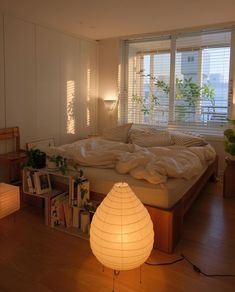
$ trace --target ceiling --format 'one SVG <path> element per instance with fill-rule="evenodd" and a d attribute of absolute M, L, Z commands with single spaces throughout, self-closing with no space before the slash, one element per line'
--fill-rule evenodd
<path fill-rule="evenodd" d="M 0 11 L 9 14 L 20 17 L 26 20 L 65 32 L 87 37 L 93 39 L 100 39 L 137 34 L 188 28 L 191 27 L 211 25 L 235 21 L 235 0 L 225 0 L 221 1 L 215 0 L 142 0 L 0 0 Z"/>

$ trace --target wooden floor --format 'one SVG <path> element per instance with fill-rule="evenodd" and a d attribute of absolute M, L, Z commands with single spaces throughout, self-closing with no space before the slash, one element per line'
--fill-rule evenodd
<path fill-rule="evenodd" d="M 102 271 L 102 267 L 92 254 L 89 246 L 89 242 L 46 227 L 43 223 L 43 216 L 40 209 L 29 207 L 25 207 L 16 214 L 16 220 L 11 216 L 0 220 L 0 291 L 44 292 L 49 291 L 63 292 L 92 291 L 112 291 L 112 271 L 108 269 Z M 209 183 L 193 206 L 185 220 L 183 237 L 172 256 L 154 250 L 149 260 L 155 262 L 170 261 L 177 258 L 182 252 L 203 270 L 208 273 L 235 273 L 235 198 L 223 200 L 222 195 L 222 185 Z M 176 292 L 180 291 L 191 292 L 216 291 L 223 292 L 235 291 L 235 278 L 207 278 L 194 272 L 188 262 L 180 262 L 172 266 L 156 267 L 144 265 L 142 269 L 142 284 L 139 283 L 139 269 L 120 273 L 115 282 L 115 292 L 140 291 Z"/>

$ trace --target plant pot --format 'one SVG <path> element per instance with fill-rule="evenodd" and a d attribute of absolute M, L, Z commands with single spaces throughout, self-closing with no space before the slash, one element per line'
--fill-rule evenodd
<path fill-rule="evenodd" d="M 56 162 L 48 160 L 47 161 L 47 167 L 48 169 L 52 169 L 53 170 L 58 169 Z"/>
<path fill-rule="evenodd" d="M 44 153 L 39 153 L 41 154 L 37 156 L 34 161 L 35 165 L 34 167 L 37 169 L 44 168 L 46 165 L 46 154 Z"/>
<path fill-rule="evenodd" d="M 233 159 L 230 159 L 230 157 L 226 157 L 226 167 L 224 172 L 223 187 L 223 195 L 225 198 L 230 197 L 234 197 L 235 195 L 235 183 L 234 185 L 235 177 L 235 164 L 234 155 L 233 157 L 232 155 Z"/>

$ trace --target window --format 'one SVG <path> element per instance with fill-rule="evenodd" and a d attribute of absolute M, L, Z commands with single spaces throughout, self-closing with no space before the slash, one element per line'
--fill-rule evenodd
<path fill-rule="evenodd" d="M 191 53 L 191 57 L 189 54 L 188 58 L 188 62 L 194 62 L 194 57 Z"/>
<path fill-rule="evenodd" d="M 126 94 L 121 97 L 121 116 L 125 121 L 132 122 L 139 124 L 150 124 L 163 126 L 169 124 L 184 124 L 217 125 L 226 122 L 228 114 L 228 105 L 230 54 L 231 31 L 220 31 L 211 33 L 199 33 L 171 36 L 162 38 L 135 40 L 126 41 L 126 69 Z"/>
<path fill-rule="evenodd" d="M 140 124 L 152 124 L 167 123 L 168 119 L 169 105 L 169 94 L 160 87 L 158 87 L 154 84 L 158 81 L 169 85 L 170 75 L 170 40 L 165 40 L 163 41 L 158 41 L 154 42 L 154 47 L 158 51 L 152 52 L 147 49 L 151 49 L 153 44 L 147 44 L 143 43 L 139 44 L 134 43 L 129 45 L 129 54 L 128 87 L 128 121 Z M 145 53 L 139 52 L 139 47 L 145 48 Z"/>

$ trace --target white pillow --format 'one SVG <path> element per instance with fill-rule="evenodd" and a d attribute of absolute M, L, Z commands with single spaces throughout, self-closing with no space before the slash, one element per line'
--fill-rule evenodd
<path fill-rule="evenodd" d="M 138 145 L 142 147 L 150 147 L 167 146 L 172 145 L 171 137 L 168 131 L 164 130 L 158 130 L 154 128 L 149 128 L 143 129 L 131 129 L 130 134 L 130 142 Z"/>
<path fill-rule="evenodd" d="M 197 136 L 192 134 L 188 134 L 177 131 L 173 131 L 175 132 L 171 132 L 171 137 L 173 142 L 177 145 L 189 147 L 194 146 L 203 146 L 207 144 L 208 144 L 204 139 L 203 137 Z"/>
<path fill-rule="evenodd" d="M 118 126 L 114 128 L 107 129 L 103 131 L 103 135 L 102 136 L 103 138 L 108 140 L 120 142 L 127 143 L 130 129 L 132 125 L 132 123 L 127 123 L 129 124 L 123 124 L 125 125 Z"/>

